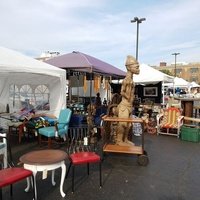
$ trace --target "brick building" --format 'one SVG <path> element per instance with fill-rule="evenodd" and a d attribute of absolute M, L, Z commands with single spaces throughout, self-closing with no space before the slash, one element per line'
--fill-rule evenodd
<path fill-rule="evenodd" d="M 199 84 L 200 84 L 200 63 L 176 63 L 176 76 L 184 79 L 188 81 L 188 82 L 192 82 L 193 81 Z M 169 70 L 173 76 L 175 73 L 175 65 L 173 64 L 169 65 L 168 66 L 166 62 L 160 62 L 160 66 L 153 66 L 155 69 L 160 70 Z"/>

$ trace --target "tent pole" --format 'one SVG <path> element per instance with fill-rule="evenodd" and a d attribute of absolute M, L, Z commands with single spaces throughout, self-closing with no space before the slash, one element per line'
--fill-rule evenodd
<path fill-rule="evenodd" d="M 91 113 L 91 109 L 92 97 L 92 73 L 90 73 L 90 111 Z"/>
<path fill-rule="evenodd" d="M 80 85 L 79 76 L 79 72 L 78 74 L 78 81 L 77 94 L 77 100 L 79 104 L 79 89 Z"/>
<path fill-rule="evenodd" d="M 162 81 L 162 102 L 164 106 L 165 102 L 165 97 L 164 99 L 165 96 L 164 91 L 165 93 L 164 88 L 164 81 Z"/>
<path fill-rule="evenodd" d="M 70 74 L 70 70 L 67 70 L 66 77 L 67 80 L 68 78 L 68 95 L 69 101 L 71 104 L 72 100 L 72 92 L 71 85 Z"/>

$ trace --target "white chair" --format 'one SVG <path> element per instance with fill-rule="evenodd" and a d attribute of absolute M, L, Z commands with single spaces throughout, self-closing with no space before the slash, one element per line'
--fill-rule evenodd
<path fill-rule="evenodd" d="M 3 168 L 7 168 L 7 143 L 6 134 L 4 133 L 5 134 L 0 133 L 0 139 L 3 139 L 1 140 L 3 141 L 0 140 L 0 155 L 3 155 Z"/>
<path fill-rule="evenodd" d="M 194 101 L 193 107 L 194 111 L 194 116 L 195 118 L 199 118 L 200 116 L 199 117 L 200 113 L 200 101 Z"/>
<path fill-rule="evenodd" d="M 170 97 L 167 104 L 166 108 L 174 107 L 177 108 L 182 109 L 181 101 L 179 100 L 174 99 L 174 97 Z"/>
<path fill-rule="evenodd" d="M 161 134 L 165 135 L 169 135 L 176 136 L 179 138 L 180 133 L 180 129 L 183 124 L 184 116 L 181 115 L 181 113 L 180 109 L 174 107 L 170 107 L 170 108 L 165 109 L 162 111 L 164 112 L 157 115 L 157 135 Z"/>

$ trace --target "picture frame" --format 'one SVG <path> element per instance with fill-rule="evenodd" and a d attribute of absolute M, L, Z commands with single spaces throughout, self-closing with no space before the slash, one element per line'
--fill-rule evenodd
<path fill-rule="evenodd" d="M 143 96 L 154 97 L 158 96 L 158 88 L 156 87 L 144 87 L 143 92 Z"/>

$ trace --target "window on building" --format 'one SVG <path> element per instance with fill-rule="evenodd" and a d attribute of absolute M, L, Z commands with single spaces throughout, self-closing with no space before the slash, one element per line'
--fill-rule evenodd
<path fill-rule="evenodd" d="M 182 69 L 176 69 L 176 74 L 179 75 L 182 73 Z"/>
<path fill-rule="evenodd" d="M 190 68 L 190 72 L 193 73 L 197 73 L 198 72 L 198 68 Z"/>
<path fill-rule="evenodd" d="M 195 81 L 193 82 L 198 82 L 198 78 L 196 77 L 191 77 L 190 81 L 192 82 Z"/>

